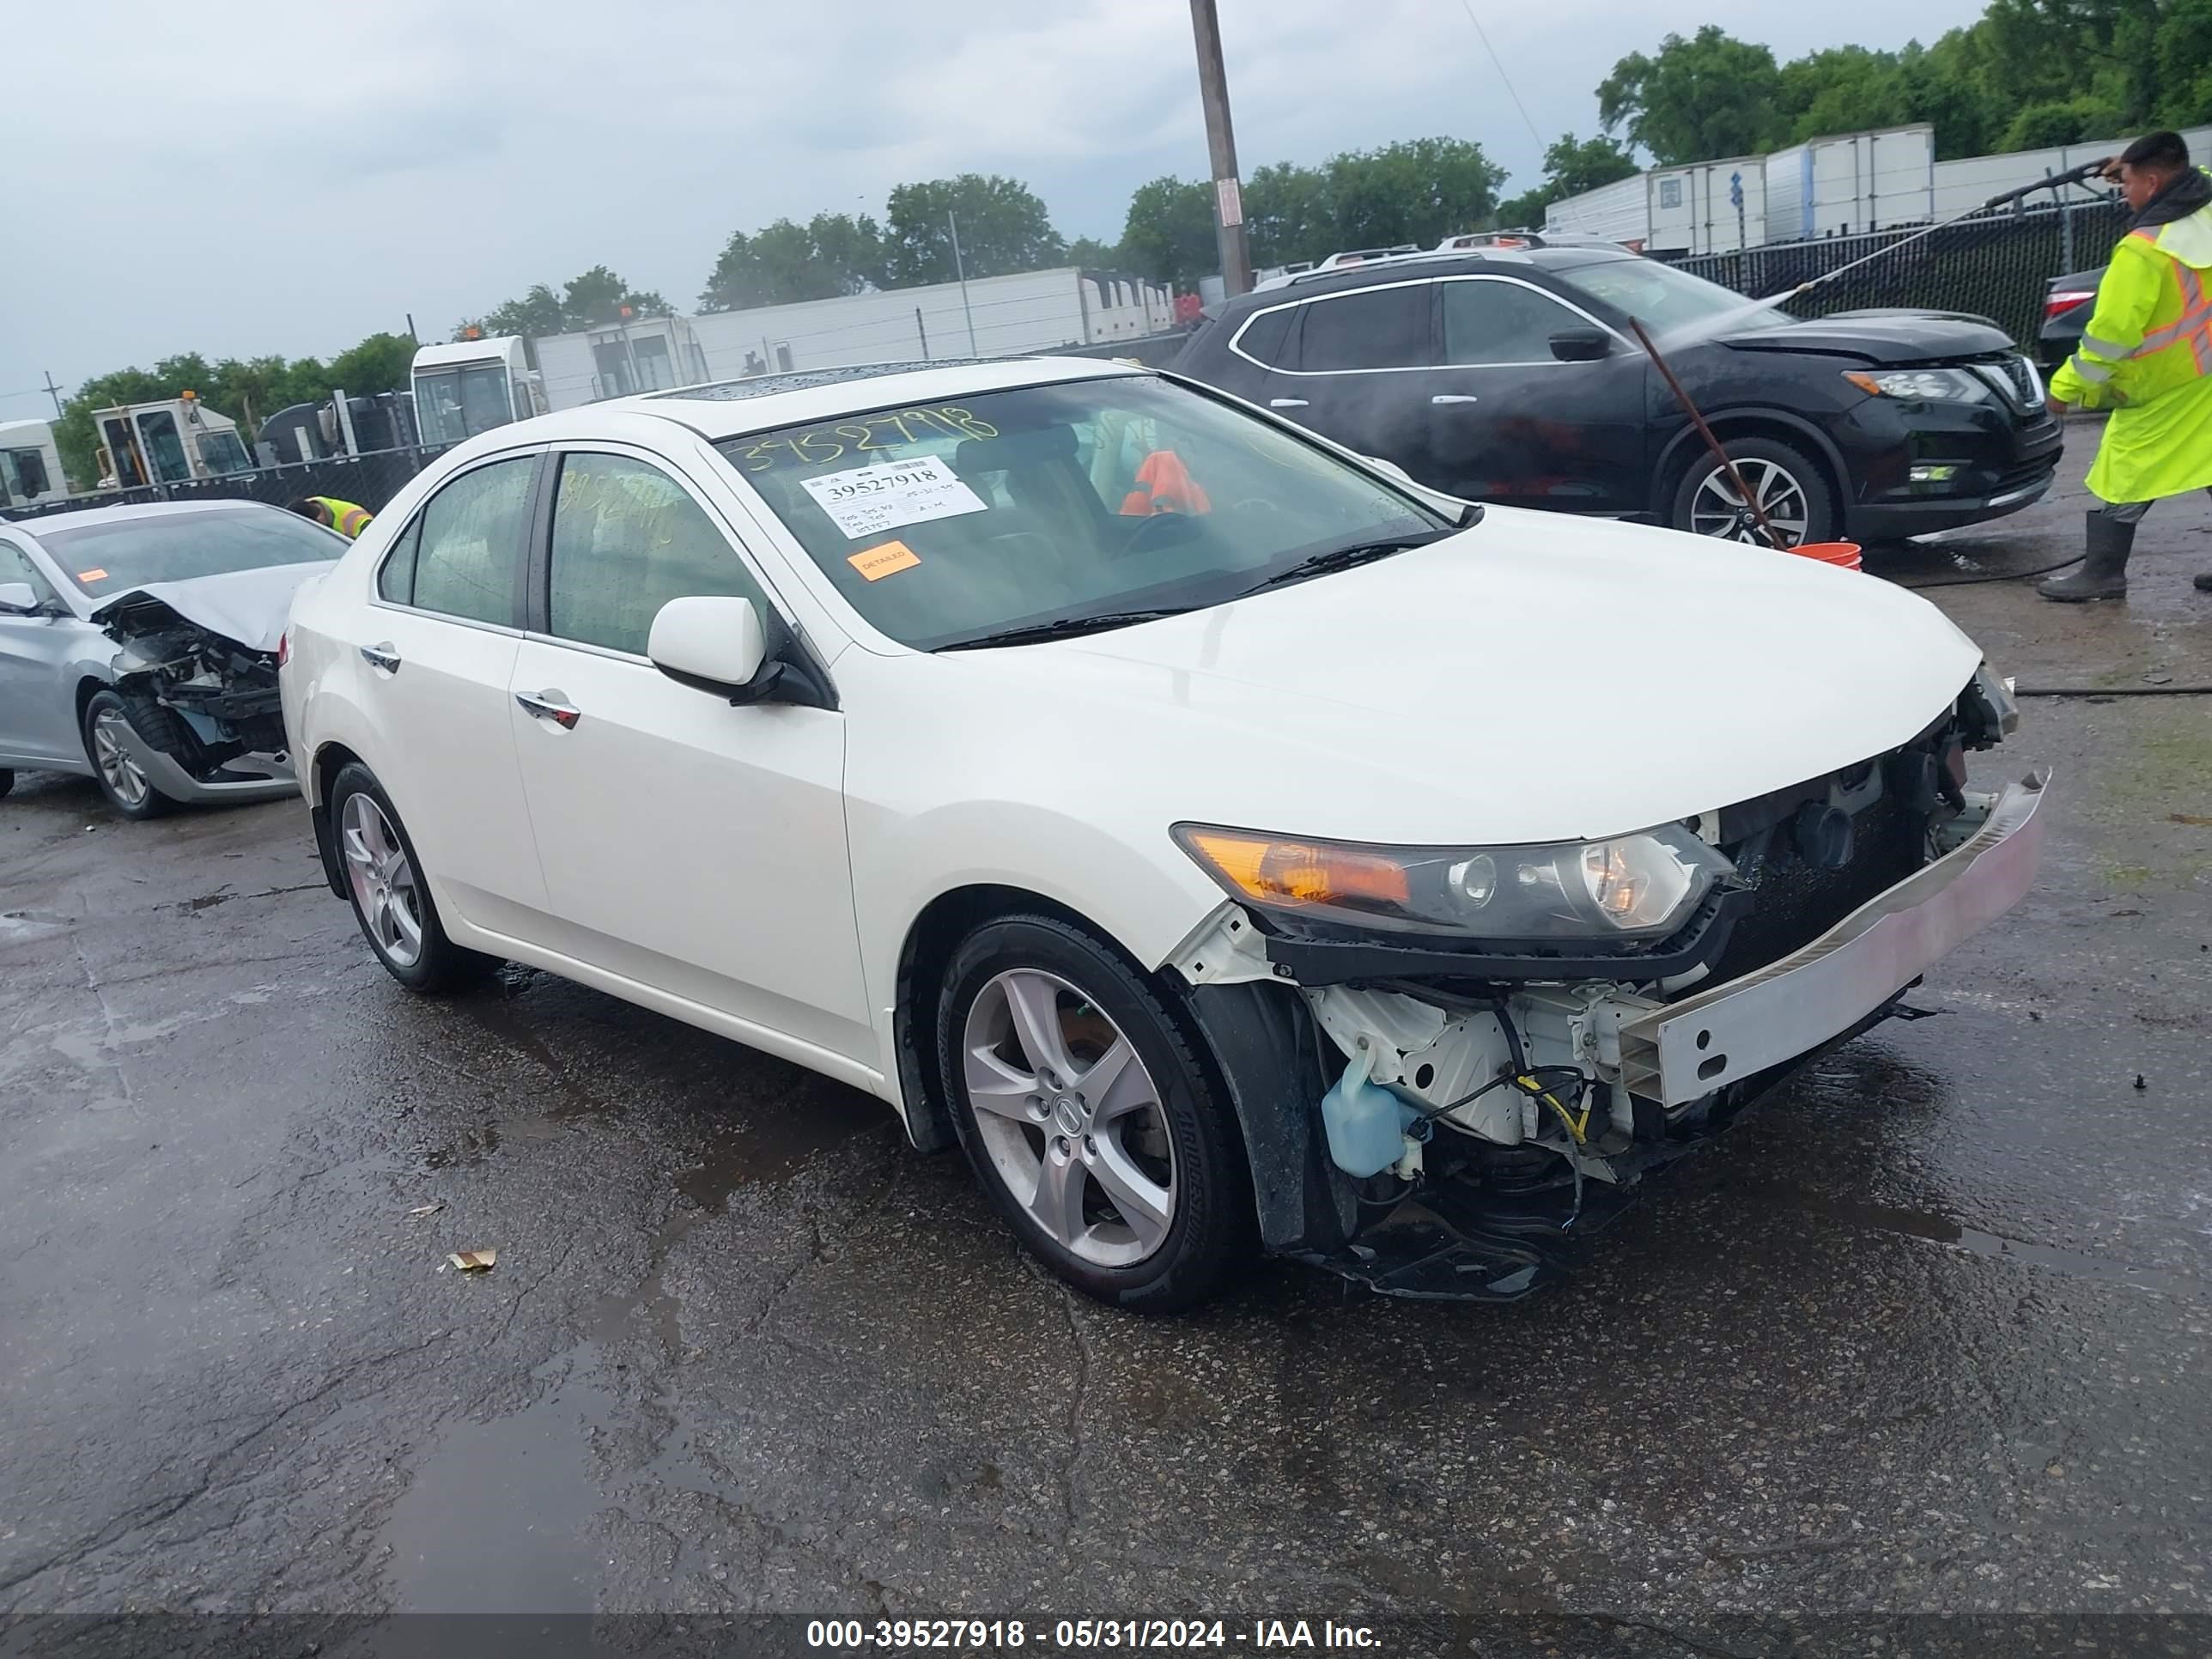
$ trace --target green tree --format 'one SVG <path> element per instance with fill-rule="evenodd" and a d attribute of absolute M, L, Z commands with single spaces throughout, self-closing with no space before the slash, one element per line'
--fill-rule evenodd
<path fill-rule="evenodd" d="M 327 373 L 331 387 L 344 389 L 350 396 L 367 396 L 384 392 L 404 390 L 409 386 L 416 343 L 411 337 L 389 332 L 371 335 L 331 360 Z"/>
<path fill-rule="evenodd" d="M 1505 177 L 1504 170 L 1488 161 L 1479 144 L 1466 140 L 1431 137 L 1396 143 L 1375 150 L 1338 154 L 1324 163 L 1328 210 L 1336 245 L 1341 247 L 1386 246 L 1409 243 L 1426 247 L 1449 235 L 1488 222 L 1497 205 L 1497 188 Z"/>
<path fill-rule="evenodd" d="M 782 218 L 750 236 L 735 232 L 726 246 L 699 300 L 701 312 L 715 313 L 857 294 L 882 285 L 884 251 L 880 228 L 870 216 L 819 214 L 805 226 Z"/>
<path fill-rule="evenodd" d="M 1121 248 L 1134 273 L 1184 291 L 1194 290 L 1200 276 L 1219 270 L 1213 190 L 1211 185 L 1163 176 L 1139 186 L 1133 194 L 1126 217 Z"/>
<path fill-rule="evenodd" d="M 1497 211 L 1498 223 L 1509 228 L 1541 228 L 1547 210 L 1553 204 L 1635 175 L 1639 170 L 1636 161 L 1624 147 L 1608 137 L 1600 136 L 1579 143 L 1571 131 L 1548 147 L 1544 155 L 1542 181 L 1529 191 L 1500 204 Z"/>
<path fill-rule="evenodd" d="M 485 337 L 494 337 L 514 335 L 541 338 L 567 331 L 567 317 L 562 299 L 551 287 L 542 283 L 533 285 L 521 298 L 504 302 L 478 319 L 457 325 L 453 335 L 457 340 L 465 337 L 468 329 L 474 326 Z"/>
<path fill-rule="evenodd" d="M 1323 258 L 1337 246 L 1328 178 L 1321 169 L 1301 167 L 1286 161 L 1260 167 L 1250 174 L 1243 193 L 1250 256 L 1255 269 L 1268 269 L 1297 262 L 1310 262 Z"/>
<path fill-rule="evenodd" d="M 656 292 L 633 290 L 618 274 L 602 264 L 573 278 L 566 284 L 562 304 L 563 315 L 569 331 L 613 324 L 619 319 L 622 307 L 628 305 L 635 317 L 672 315 L 673 307 Z"/>
<path fill-rule="evenodd" d="M 1601 124 L 1607 134 L 1621 129 L 1630 142 L 1649 152 L 1662 166 L 1762 152 L 1775 146 L 1782 132 L 1779 118 L 1780 73 L 1770 48 L 1735 40 L 1716 25 L 1707 24 L 1688 40 L 1672 33 L 1663 39 L 1656 57 L 1636 52 L 1620 58 L 1597 91 Z"/>
<path fill-rule="evenodd" d="M 884 269 L 886 287 L 905 287 L 952 281 L 957 273 L 946 216 L 957 214 L 961 258 L 969 277 L 978 277 L 1051 268 L 1065 260 L 1066 245 L 1051 225 L 1046 206 L 1024 184 L 1002 176 L 965 173 L 954 178 L 902 184 L 888 197 Z"/>
<path fill-rule="evenodd" d="M 1067 245 L 1066 258 L 1068 264 L 1087 270 L 1118 270 L 1125 264 L 1119 244 L 1109 245 L 1093 238 L 1085 237 L 1077 239 Z"/>

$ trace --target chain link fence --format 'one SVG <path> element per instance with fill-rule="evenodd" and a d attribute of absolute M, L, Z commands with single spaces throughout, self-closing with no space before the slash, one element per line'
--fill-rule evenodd
<path fill-rule="evenodd" d="M 1897 307 L 1966 313 L 1990 319 L 2030 354 L 2035 352 L 2051 278 L 2102 268 L 2125 230 L 2130 212 L 2118 202 L 2051 204 L 1949 225 L 1889 258 L 1876 259 L 1784 307 L 1792 314 L 1810 319 L 1849 310 Z M 1680 267 L 1752 297 L 1775 295 L 1906 240 L 1917 232 L 1908 228 L 1684 258 Z"/>
<path fill-rule="evenodd" d="M 9 506 L 4 510 L 10 520 L 28 520 L 54 513 L 94 507 L 156 502 L 249 499 L 283 507 L 306 495 L 326 495 L 356 503 L 374 513 L 380 511 L 415 475 L 450 445 L 405 447 L 255 469 L 208 478 L 96 492 Z"/>

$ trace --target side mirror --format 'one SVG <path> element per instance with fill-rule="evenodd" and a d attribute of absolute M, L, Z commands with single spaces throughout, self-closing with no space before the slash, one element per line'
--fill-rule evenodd
<path fill-rule="evenodd" d="M 1564 331 L 1554 333 L 1549 337 L 1549 346 L 1555 359 L 1563 362 L 1599 362 L 1609 355 L 1612 343 L 1609 336 L 1601 329 L 1589 328 Z"/>
<path fill-rule="evenodd" d="M 22 582 L 0 583 L 0 614 L 23 616 L 40 616 L 45 614 L 45 608 L 36 592 L 30 584 Z"/>
<path fill-rule="evenodd" d="M 1410 485 L 1416 483 L 1410 475 L 1398 464 L 1382 458 L 1370 455 L 1363 457 L 1371 467 L 1399 482 Z"/>
<path fill-rule="evenodd" d="M 698 596 L 676 599 L 665 604 L 655 617 L 649 633 L 647 655 L 659 669 L 682 683 L 727 696 L 734 702 L 758 700 L 743 696 L 762 676 L 769 655 L 760 612 L 752 601 L 744 598 Z"/>

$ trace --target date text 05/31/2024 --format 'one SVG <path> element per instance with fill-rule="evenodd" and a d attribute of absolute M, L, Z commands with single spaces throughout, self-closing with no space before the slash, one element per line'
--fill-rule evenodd
<path fill-rule="evenodd" d="M 1371 1628 L 1327 1620 L 1256 1620 L 1243 1625 L 1214 1620 L 1119 1619 L 1115 1620 L 988 1620 L 947 1619 L 809 1620 L 805 1635 L 809 1647 L 830 1650 L 1018 1649 L 1033 1645 L 1048 1650 L 1251 1649 L 1256 1650 L 1312 1649 L 1373 1650 L 1379 1644 Z"/>

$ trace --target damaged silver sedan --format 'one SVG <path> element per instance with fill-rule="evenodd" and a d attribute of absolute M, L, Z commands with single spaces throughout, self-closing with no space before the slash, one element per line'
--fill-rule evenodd
<path fill-rule="evenodd" d="M 0 526 L 0 795 L 11 789 L 15 770 L 57 770 L 93 776 L 116 811 L 131 819 L 149 818 L 178 805 L 275 799 L 295 790 L 276 685 L 277 651 L 293 596 L 303 582 L 326 571 L 346 544 L 331 532 L 276 507 L 249 501 L 99 507 Z"/>

